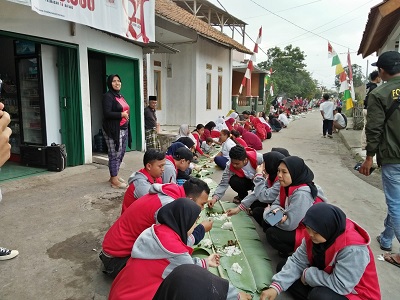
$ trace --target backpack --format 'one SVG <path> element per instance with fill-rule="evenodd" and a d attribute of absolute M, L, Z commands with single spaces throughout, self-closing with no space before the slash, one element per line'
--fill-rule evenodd
<path fill-rule="evenodd" d="M 345 124 L 345 129 L 347 126 L 347 116 L 345 114 L 341 113 L 342 117 L 344 118 Z"/>

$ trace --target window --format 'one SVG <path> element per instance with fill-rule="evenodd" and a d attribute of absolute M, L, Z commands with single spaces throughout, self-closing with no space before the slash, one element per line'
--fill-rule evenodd
<path fill-rule="evenodd" d="M 206 76 L 206 109 L 211 109 L 211 73 L 207 73 Z"/>
<path fill-rule="evenodd" d="M 221 110 L 222 108 L 222 77 L 220 74 L 218 77 L 218 109 Z"/>
<path fill-rule="evenodd" d="M 154 95 L 157 96 L 157 110 L 159 110 L 162 108 L 162 104 L 161 85 L 161 71 L 159 70 L 154 70 Z"/>

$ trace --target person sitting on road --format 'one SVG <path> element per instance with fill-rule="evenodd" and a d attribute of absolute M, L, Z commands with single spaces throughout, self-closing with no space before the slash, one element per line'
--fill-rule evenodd
<path fill-rule="evenodd" d="M 125 193 L 122 205 L 122 209 L 121 214 L 135 201 L 139 198 L 147 194 L 152 184 L 157 183 L 162 184 L 162 179 L 161 177 L 163 173 L 165 164 L 165 154 L 155 149 L 148 149 L 145 153 L 143 157 L 143 162 L 144 168 L 143 168 L 136 172 L 132 173 L 128 180 L 129 187 Z"/>
<path fill-rule="evenodd" d="M 269 204 L 273 203 L 278 196 L 280 191 L 280 185 L 277 174 L 280 162 L 285 156 L 278 152 L 272 151 L 263 155 L 264 164 L 257 166 L 256 173 L 253 179 L 254 187 L 254 191 L 244 198 L 241 203 L 237 208 L 227 209 L 227 215 L 231 216 L 235 215 L 241 211 L 251 212 L 254 218 L 261 226 L 263 219 L 263 210 L 259 209 L 253 210 L 257 207 L 265 208 Z M 264 176 L 264 169 L 268 176 L 266 180 Z M 258 214 L 254 214 L 254 212 L 259 212 Z"/>
<path fill-rule="evenodd" d="M 262 142 L 261 141 L 259 137 L 255 134 L 246 130 L 246 129 L 240 126 L 239 125 L 236 129 L 241 135 L 243 140 L 247 143 L 248 147 L 250 147 L 256 150 L 262 150 L 263 148 Z"/>
<path fill-rule="evenodd" d="M 278 132 L 282 129 L 282 125 L 279 121 L 273 114 L 269 114 L 268 119 L 269 117 L 269 121 L 268 121 L 271 127 L 273 132 Z"/>
<path fill-rule="evenodd" d="M 240 133 L 236 130 L 231 130 L 231 139 L 235 141 L 237 145 L 238 144 L 239 144 L 243 146 L 244 147 L 248 147 L 247 143 L 242 139 Z"/>
<path fill-rule="evenodd" d="M 300 246 L 293 255 L 289 257 L 285 264 L 277 265 L 278 273 L 273 276 L 270 287 L 262 292 L 259 300 L 273 300 L 283 291 L 288 291 L 297 300 L 315 300 L 328 299 L 337 300 L 358 299 L 381 300 L 380 288 L 373 254 L 370 248 L 370 238 L 367 232 L 352 220 L 346 218 L 345 213 L 337 207 L 326 203 L 318 203 L 311 207 L 307 212 L 302 222 L 307 232 Z"/>
<path fill-rule="evenodd" d="M 179 148 L 175 151 L 173 155 L 166 155 L 166 162 L 162 176 L 162 183 L 176 183 L 177 181 L 178 170 L 185 172 L 189 167 L 193 159 L 193 153 L 186 147 L 184 146 Z"/>
<path fill-rule="evenodd" d="M 280 121 L 280 124 L 281 122 L 283 128 L 286 128 L 288 126 L 289 122 L 289 121 L 286 114 L 283 110 L 280 110 L 279 112 L 278 121 Z"/>
<path fill-rule="evenodd" d="M 332 131 L 335 133 L 339 132 L 340 129 L 345 129 L 347 124 L 341 112 L 342 112 L 342 108 L 340 107 L 336 107 L 334 110 L 333 115 L 334 113 L 333 123 L 333 127 Z"/>
<path fill-rule="evenodd" d="M 264 210 L 262 208 L 254 208 L 254 214 L 260 214 L 256 210 L 263 210 L 264 221 L 270 211 L 276 212 L 279 210 L 283 210 L 283 216 L 280 222 L 273 226 L 269 225 L 266 221 L 262 223 L 266 233 L 267 241 L 273 248 L 277 250 L 281 256 L 286 257 L 296 249 L 300 244 L 305 234 L 305 228 L 301 223 L 308 209 L 315 203 L 327 201 L 321 188 L 316 186 L 313 182 L 314 176 L 313 172 L 308 167 L 300 157 L 294 156 L 290 156 L 281 159 L 278 169 L 278 177 L 280 184 L 280 190 L 279 195 L 272 205 Z"/>
<path fill-rule="evenodd" d="M 207 184 L 202 180 L 195 178 L 190 178 L 181 186 L 174 184 L 153 184 L 150 189 L 148 194 L 140 198 L 127 208 L 125 212 L 121 215 L 106 233 L 102 245 L 102 250 L 99 255 L 104 265 L 105 269 L 104 273 L 114 278 L 125 265 L 130 255 L 133 246 L 137 238 L 144 230 L 157 222 L 157 211 L 163 206 L 181 197 L 187 197 L 193 200 L 202 209 L 207 202 L 210 190 Z M 188 240 L 188 245 L 197 244 L 200 240 L 204 238 L 204 234 L 212 228 L 213 222 L 206 220 L 197 226 L 193 234 Z"/>
<path fill-rule="evenodd" d="M 203 124 L 199 124 L 195 127 L 197 128 L 191 133 L 193 137 L 194 137 L 196 141 L 195 148 L 197 153 L 204 156 L 209 157 L 208 152 L 204 153 L 202 147 L 202 142 L 201 137 L 204 132 L 204 126 Z"/>
<path fill-rule="evenodd" d="M 205 154 L 206 153 L 210 153 L 213 148 L 213 146 L 214 140 L 210 137 L 209 137 L 205 140 L 207 141 L 203 141 L 201 147 Z"/>
<path fill-rule="evenodd" d="M 225 300 L 251 300 L 252 296 L 243 292 L 239 292 L 229 281 L 213 274 L 207 270 L 195 264 L 184 264 L 177 267 L 164 279 L 152 300 L 203 300 L 207 299 L 212 300 L 216 299 Z"/>
<path fill-rule="evenodd" d="M 212 199 L 208 201 L 208 206 L 212 208 L 217 200 L 220 200 L 224 195 L 229 186 L 239 194 L 234 198 L 234 202 L 237 204 L 247 196 L 249 190 L 253 190 L 254 186 L 252 180 L 256 173 L 257 165 L 263 163 L 263 159 L 262 154 L 257 153 L 253 148 L 245 148 L 239 145 L 235 145 L 229 152 L 230 160 L 227 164 L 222 176 L 221 180 L 214 192 Z"/>
<path fill-rule="evenodd" d="M 223 129 L 222 131 L 221 129 L 219 141 L 222 145 L 221 150 L 214 158 L 214 161 L 218 167 L 219 166 L 221 169 L 225 169 L 226 165 L 229 160 L 229 150 L 237 144 L 230 138 L 230 134 L 229 130 L 225 129 Z"/>
<path fill-rule="evenodd" d="M 190 257 L 193 251 L 191 247 L 186 245 L 187 238 L 193 231 L 196 225 L 197 220 L 201 211 L 200 207 L 188 198 L 180 198 L 160 208 L 158 212 L 157 219 L 159 224 L 154 224 L 142 232 L 133 246 L 131 254 L 126 266 L 118 275 L 112 284 L 108 300 L 129 299 L 136 299 L 151 300 L 162 282 L 175 267 L 184 264 L 196 264 L 204 268 L 219 266 L 219 254 L 212 254 L 204 259 Z"/>

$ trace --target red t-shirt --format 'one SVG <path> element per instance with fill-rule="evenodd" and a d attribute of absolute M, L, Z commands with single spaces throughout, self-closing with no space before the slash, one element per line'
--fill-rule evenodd
<path fill-rule="evenodd" d="M 119 103 L 122 107 L 122 110 L 123 112 L 127 110 L 129 111 L 129 106 L 123 97 L 122 96 L 120 97 L 115 97 L 115 98 Z M 121 118 L 120 125 L 120 126 L 124 125 L 127 121 L 127 119 L 125 118 Z"/>

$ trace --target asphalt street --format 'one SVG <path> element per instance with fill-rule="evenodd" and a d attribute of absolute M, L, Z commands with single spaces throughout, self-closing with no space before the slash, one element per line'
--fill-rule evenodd
<path fill-rule="evenodd" d="M 67 169 L 59 173 L 47 173 L 43 175 L 2 183 L 3 200 L 0 204 L 0 246 L 19 250 L 20 254 L 16 259 L 0 262 L 0 271 L 2 275 L 0 286 L 0 300 L 40 299 L 106 299 L 112 282 L 101 273 L 101 265 L 97 255 L 101 248 L 101 242 L 104 234 L 120 213 L 121 202 L 124 191 L 112 189 L 108 182 L 108 170 L 106 166 L 95 164 L 91 164 Z M 316 111 L 290 123 L 288 128 L 273 134 L 272 139 L 265 141 L 263 153 L 274 147 L 283 147 L 288 149 L 291 154 L 302 157 L 315 174 L 315 183 L 321 186 L 330 202 L 341 207 L 349 217 L 365 228 L 371 236 L 371 245 L 376 261 L 383 300 L 397 299 L 400 289 L 398 283 L 399 268 L 376 259 L 382 253 L 375 239 L 382 229 L 386 210 L 383 192 L 379 187 L 380 177 L 379 171 L 374 173 L 368 178 L 360 177 L 352 168 L 356 161 L 341 139 L 347 134 L 335 134 L 333 139 L 321 138 L 322 123 L 320 113 Z M 122 178 L 128 178 L 131 173 L 141 168 L 143 152 L 128 152 L 124 160 L 125 166 L 121 171 Z M 275 265 L 279 260 L 275 251 L 266 246 Z M 212 178 L 218 182 L 222 174 L 222 170 L 215 170 Z M 235 194 L 229 189 L 225 196 L 225 200 L 231 200 Z M 393 246 L 393 251 L 398 251 L 399 245 L 396 241 Z M 287 295 L 283 295 L 278 299 L 292 299 Z"/>

